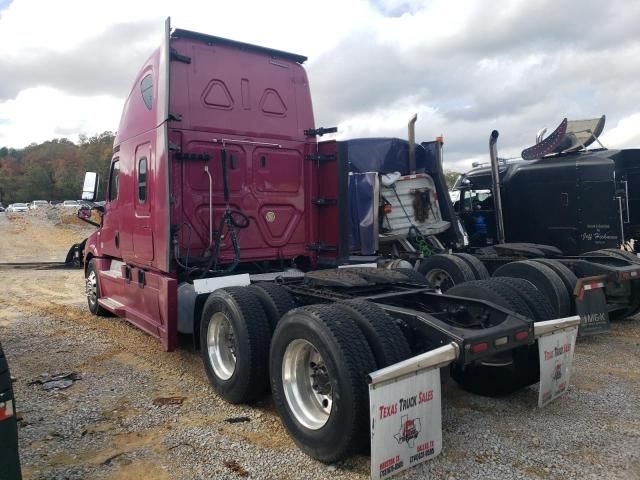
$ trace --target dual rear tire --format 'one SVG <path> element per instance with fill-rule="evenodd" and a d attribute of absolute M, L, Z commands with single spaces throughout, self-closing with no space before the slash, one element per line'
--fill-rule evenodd
<path fill-rule="evenodd" d="M 201 356 L 210 382 L 218 394 L 231 403 L 250 403 L 262 397 L 270 386 L 274 403 L 285 426 L 299 448 L 317 460 L 329 463 L 366 448 L 369 442 L 368 427 L 369 413 L 367 375 L 371 372 L 410 357 L 411 350 L 399 326 L 378 306 L 370 302 L 354 300 L 331 304 L 289 308 L 296 305 L 287 291 L 278 285 L 257 285 L 249 287 L 233 287 L 217 290 L 206 300 L 200 325 Z"/>
<path fill-rule="evenodd" d="M 539 380 L 538 343 L 514 349 L 465 367 L 453 366 L 451 373 L 452 377 L 463 389 L 481 395 L 495 397 L 508 395 Z M 513 278 L 493 278 L 486 280 L 470 282 L 453 287 L 446 294 L 486 300 L 535 321 L 541 321 L 553 318 L 553 310 L 549 301 L 532 283 L 525 280 Z"/>

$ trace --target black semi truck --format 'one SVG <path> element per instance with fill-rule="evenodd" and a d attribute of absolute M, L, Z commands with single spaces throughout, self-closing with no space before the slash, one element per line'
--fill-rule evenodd
<path fill-rule="evenodd" d="M 339 234 L 325 238 L 321 261 L 340 264 L 368 260 L 393 268 L 411 268 L 425 276 L 431 286 L 443 292 L 460 283 L 496 277 L 514 278 L 532 283 L 550 299 L 557 316 L 580 314 L 583 321 L 581 334 L 607 331 L 609 319 L 628 317 L 640 310 L 640 259 L 630 250 L 639 220 L 632 212 L 640 211 L 640 200 L 634 197 L 634 189 L 640 189 L 640 150 L 587 149 L 597 138 L 604 126 L 604 117 L 593 120 L 564 121 L 553 133 L 522 152 L 522 160 L 499 161 L 497 154 L 498 131 L 490 136 L 491 163 L 479 166 L 459 178 L 456 187 L 458 199 L 452 203 L 444 178 L 442 164 L 443 140 L 418 144 L 397 138 L 361 139 L 321 143 L 325 168 L 338 178 L 322 197 L 349 199 L 323 208 L 336 209 Z M 601 289 L 601 299 L 588 305 L 581 303 L 583 289 Z M 411 121 L 409 138 L 415 138 Z"/>

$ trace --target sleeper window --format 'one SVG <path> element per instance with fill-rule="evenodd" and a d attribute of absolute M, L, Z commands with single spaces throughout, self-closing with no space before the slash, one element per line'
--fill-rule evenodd
<path fill-rule="evenodd" d="M 145 203 L 147 196 L 147 157 L 143 157 L 139 159 L 138 168 L 138 198 L 141 203 Z"/>
<path fill-rule="evenodd" d="M 146 107 L 150 110 L 152 109 L 153 95 L 153 79 L 151 74 L 147 74 L 142 80 L 140 85 L 142 97 Z"/>

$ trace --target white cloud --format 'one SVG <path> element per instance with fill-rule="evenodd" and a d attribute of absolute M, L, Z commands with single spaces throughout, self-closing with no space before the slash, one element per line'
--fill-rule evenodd
<path fill-rule="evenodd" d="M 578 10 L 570 2 L 511 0 L 488 5 L 474 0 L 327 0 L 319 4 L 297 0 L 214 2 L 183 0 L 179 4 L 165 0 L 148 1 L 112 0 L 107 4 L 93 0 L 14 0 L 0 15 L 0 145 L 21 146 L 72 131 L 89 134 L 117 128 L 120 107 L 138 67 L 159 42 L 165 17 L 171 14 L 173 26 L 309 55 L 308 68 L 318 126 L 340 125 L 340 138 L 359 136 L 406 136 L 406 123 L 411 114 L 418 111 L 417 137 L 425 141 L 444 134 L 447 164 L 459 169 L 467 168 L 473 160 L 486 159 L 489 131 L 500 129 L 500 155 L 513 156 L 532 143 L 536 131 L 543 126 L 554 128 L 564 116 L 581 119 L 606 114 L 613 128 L 604 129 L 607 146 L 637 146 L 640 117 L 640 91 L 634 86 L 640 75 L 640 41 L 635 20 L 640 14 L 640 2 L 612 0 L 605 6 L 597 0 L 582 0 Z"/>
<path fill-rule="evenodd" d="M 14 145 L 23 146 L 33 142 L 41 142 L 55 137 L 76 140 L 79 134 L 91 135 L 106 130 L 117 130 L 122 104 L 121 99 L 109 96 L 95 96 L 89 97 L 69 95 L 61 91 L 47 87 L 37 87 L 21 91 L 15 99 L 0 103 L 0 145 Z"/>
<path fill-rule="evenodd" d="M 640 113 L 636 113 L 623 118 L 612 128 L 610 128 L 602 135 L 601 140 L 604 145 L 609 148 L 640 148 Z"/>

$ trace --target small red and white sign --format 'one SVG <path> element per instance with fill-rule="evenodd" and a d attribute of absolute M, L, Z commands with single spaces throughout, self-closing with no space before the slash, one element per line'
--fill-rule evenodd
<path fill-rule="evenodd" d="M 371 479 L 386 479 L 395 474 L 419 464 L 438 455 L 442 449 L 440 368 L 435 368 L 422 371 L 414 375 L 382 385 L 370 386 L 371 458 Z"/>
<path fill-rule="evenodd" d="M 540 364 L 540 376 L 539 407 L 543 407 L 568 391 L 575 346 L 578 328 L 574 327 L 540 337 L 538 341 Z"/>
<path fill-rule="evenodd" d="M 9 400 L 5 402 L 0 402 L 0 421 L 2 421 L 11 417 L 13 417 L 14 413 L 13 402 L 12 400 Z"/>

